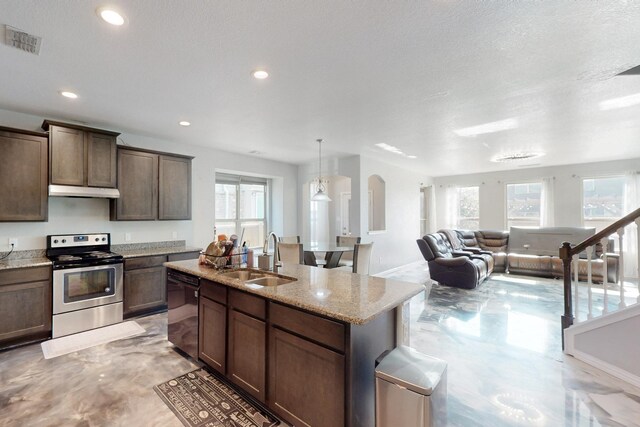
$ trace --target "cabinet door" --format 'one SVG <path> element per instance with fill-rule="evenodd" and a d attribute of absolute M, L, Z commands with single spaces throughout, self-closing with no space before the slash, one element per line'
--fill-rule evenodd
<path fill-rule="evenodd" d="M 266 397 L 266 368 L 265 364 L 266 356 L 266 326 L 264 321 L 258 320 L 234 310 L 229 310 L 229 317 L 228 377 L 234 382 L 259 400 L 264 402 Z"/>
<path fill-rule="evenodd" d="M 159 220 L 182 220 L 191 219 L 191 159 L 161 155 L 159 158 Z"/>
<path fill-rule="evenodd" d="M 52 314 L 51 283 L 50 279 L 42 281 L 5 285 L 0 285 L 0 343 L 6 341 L 15 341 L 22 337 L 32 336 L 37 334 L 46 335 L 51 331 Z"/>
<path fill-rule="evenodd" d="M 137 312 L 148 311 L 165 307 L 167 303 L 166 292 L 164 267 L 158 266 L 159 267 L 145 268 L 137 270 L 125 271 L 124 276 L 124 315 L 126 316 Z"/>
<path fill-rule="evenodd" d="M 120 193 L 120 198 L 112 200 L 111 220 L 156 220 L 158 211 L 158 158 L 156 154 L 124 149 L 118 149 L 118 169 L 117 173 Z"/>
<path fill-rule="evenodd" d="M 87 185 L 91 187 L 99 187 L 116 188 L 116 172 L 117 168 L 116 165 L 117 158 L 116 148 L 116 137 L 92 132 L 87 132 Z"/>
<path fill-rule="evenodd" d="M 317 427 L 328 427 L 345 426 L 345 356 L 271 326 L 269 342 L 269 384 L 268 405 L 281 415 L 287 421 L 295 425 L 307 425 Z"/>
<path fill-rule="evenodd" d="M 60 185 L 85 186 L 85 150 L 84 131 L 56 126 L 50 126 L 49 130 L 50 150 L 50 183 Z"/>
<path fill-rule="evenodd" d="M 215 369 L 222 374 L 226 374 L 226 341 L 227 319 L 227 307 L 208 298 L 200 297 L 199 324 L 199 358 L 211 367 Z"/>
<path fill-rule="evenodd" d="M 47 221 L 48 197 L 47 193 L 48 173 L 48 145 L 45 137 L 0 131 L 0 150 L 2 154 L 0 162 L 0 210 L 0 221 Z"/>

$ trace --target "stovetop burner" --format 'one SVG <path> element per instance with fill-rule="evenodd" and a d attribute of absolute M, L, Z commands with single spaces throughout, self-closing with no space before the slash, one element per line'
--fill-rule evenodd
<path fill-rule="evenodd" d="M 116 253 L 110 251 L 110 236 L 107 232 L 102 234 L 72 235 L 57 235 L 47 236 L 47 257 L 53 262 L 54 268 L 64 268 L 79 267 L 122 262 L 122 256 Z"/>

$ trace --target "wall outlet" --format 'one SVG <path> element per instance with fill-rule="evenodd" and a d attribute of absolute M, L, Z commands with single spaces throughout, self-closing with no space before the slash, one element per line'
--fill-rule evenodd
<path fill-rule="evenodd" d="M 172 239 L 176 239 L 178 238 L 178 234 L 177 231 L 173 231 L 172 234 Z"/>
<path fill-rule="evenodd" d="M 9 246 L 10 248 L 12 244 L 14 249 L 16 249 L 18 246 L 18 238 L 9 238 Z"/>
<path fill-rule="evenodd" d="M 379 256 L 379 260 L 378 263 L 381 264 L 382 264 L 382 256 Z"/>
<path fill-rule="evenodd" d="M 125 233 L 125 241 L 127 242 L 131 241 L 131 233 Z"/>

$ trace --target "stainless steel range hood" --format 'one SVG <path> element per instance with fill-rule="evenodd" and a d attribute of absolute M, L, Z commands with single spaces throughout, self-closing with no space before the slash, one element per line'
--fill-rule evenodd
<path fill-rule="evenodd" d="M 49 185 L 49 196 L 81 197 L 84 198 L 118 198 L 121 196 L 117 188 L 107 188 L 85 187 L 77 186 L 55 185 Z"/>

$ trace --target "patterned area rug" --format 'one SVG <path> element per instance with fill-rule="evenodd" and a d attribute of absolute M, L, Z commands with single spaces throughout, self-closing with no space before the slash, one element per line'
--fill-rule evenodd
<path fill-rule="evenodd" d="M 259 411 L 246 401 L 231 388 L 203 369 L 199 369 L 153 387 L 155 391 L 186 427 L 270 427 L 280 425 L 279 421 L 272 417 Z"/>

